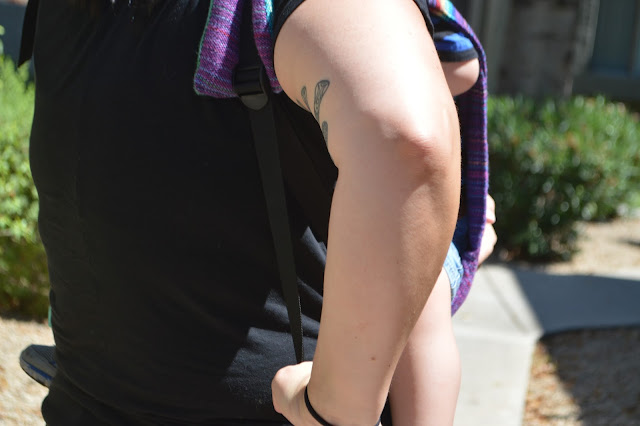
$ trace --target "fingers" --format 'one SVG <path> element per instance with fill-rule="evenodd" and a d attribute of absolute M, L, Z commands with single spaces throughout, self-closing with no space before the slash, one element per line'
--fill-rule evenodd
<path fill-rule="evenodd" d="M 497 236 L 494 228 L 492 224 L 487 221 L 482 239 L 481 244 L 478 261 L 480 265 L 482 263 L 493 253 L 494 248 L 497 241 Z"/>
<path fill-rule="evenodd" d="M 478 263 L 481 264 L 493 253 L 495 245 L 497 242 L 497 235 L 493 226 L 496 221 L 495 206 L 495 200 L 489 195 L 487 195 L 486 206 L 486 223 L 484 233 L 482 237 L 481 245 L 478 259 Z"/>
<path fill-rule="evenodd" d="M 496 222 L 495 206 L 495 202 L 493 198 L 489 195 L 487 195 L 486 208 L 486 220 L 488 224 L 492 224 Z"/>

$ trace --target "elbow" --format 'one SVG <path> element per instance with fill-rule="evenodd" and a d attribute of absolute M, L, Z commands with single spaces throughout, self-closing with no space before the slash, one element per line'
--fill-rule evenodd
<path fill-rule="evenodd" d="M 404 164 L 406 170 L 420 179 L 431 181 L 435 179 L 448 179 L 459 183 L 460 167 L 461 161 L 460 154 L 460 130 L 457 112 L 453 103 L 447 103 L 427 121 L 424 117 L 404 120 L 398 127 L 395 141 L 398 157 Z"/>
<path fill-rule="evenodd" d="M 416 124 L 409 123 L 403 127 L 395 141 L 397 154 L 401 170 L 398 175 L 402 182 L 409 187 L 414 189 L 414 194 L 420 194 L 439 206 L 438 211 L 444 227 L 453 225 L 458 214 L 461 188 L 461 153 L 460 130 L 457 112 L 454 107 L 444 108 L 437 120 L 423 120 Z"/>
<path fill-rule="evenodd" d="M 374 109 L 359 109 L 359 113 L 352 115 L 350 120 L 334 120 L 334 137 L 328 139 L 328 148 L 333 159 L 340 172 L 341 179 L 352 177 L 370 183 L 384 180 L 383 186 L 391 186 L 391 182 L 398 187 L 418 187 L 426 184 L 432 188 L 446 186 L 450 189 L 460 185 L 460 130 L 457 112 L 453 100 L 447 93 L 433 98 L 428 102 L 417 102 L 411 105 L 387 105 Z"/>

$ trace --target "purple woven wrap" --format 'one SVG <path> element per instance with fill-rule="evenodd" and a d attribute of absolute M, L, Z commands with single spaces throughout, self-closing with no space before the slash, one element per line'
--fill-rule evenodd
<path fill-rule="evenodd" d="M 486 203 L 489 177 L 488 160 L 487 125 L 487 73 L 486 58 L 482 46 L 471 28 L 463 17 L 448 0 L 428 0 L 430 13 L 446 21 L 457 31 L 465 35 L 473 44 L 478 54 L 480 69 L 479 78 L 471 89 L 458 97 L 458 111 L 461 128 L 462 147 L 465 157 L 463 168 L 465 179 L 464 197 L 466 208 L 465 214 L 469 225 L 468 238 L 469 248 L 460 254 L 464 270 L 464 274 L 458 291 L 452 303 L 452 315 L 456 312 L 465 300 L 468 294 L 478 267 L 478 257 L 486 220 Z"/>
<path fill-rule="evenodd" d="M 430 13 L 446 21 L 456 30 L 469 38 L 477 51 L 480 64 L 480 72 L 478 80 L 471 89 L 458 97 L 458 108 L 461 127 L 462 148 L 465 153 L 465 162 L 462 167 L 465 178 L 464 196 L 466 208 L 465 215 L 469 223 L 468 240 L 469 248 L 460 253 L 464 271 L 460 287 L 452 303 L 452 314 L 456 312 L 467 297 L 478 266 L 478 256 L 486 219 L 486 202 L 488 187 L 487 100 L 487 71 L 485 55 L 482 46 L 471 28 L 449 0 L 428 0 Z M 254 37 L 258 51 L 268 74 L 273 91 L 277 93 L 282 91 L 275 74 L 273 62 L 273 46 L 264 0 L 211 0 L 208 22 L 201 41 L 198 63 L 194 81 L 195 91 L 199 94 L 219 98 L 236 97 L 232 85 L 232 76 L 239 59 L 239 44 L 240 26 L 244 1 L 252 1 Z"/>
<path fill-rule="evenodd" d="M 236 97 L 233 88 L 233 72 L 239 62 L 240 30 L 244 1 L 252 1 L 254 38 L 259 55 L 264 65 L 271 84 L 272 90 L 277 93 L 282 91 L 275 74 L 273 62 L 272 40 L 267 15 L 265 0 L 211 0 L 209 14 L 206 27 L 201 40 L 196 71 L 194 78 L 194 88 L 197 94 L 219 98 L 227 98 Z"/>

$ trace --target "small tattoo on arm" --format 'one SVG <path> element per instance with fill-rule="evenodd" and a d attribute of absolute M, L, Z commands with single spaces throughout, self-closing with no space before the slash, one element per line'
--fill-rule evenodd
<path fill-rule="evenodd" d="M 301 90 L 301 95 L 304 102 L 308 111 L 311 111 L 311 109 L 309 105 L 307 94 L 307 90 L 306 86 L 303 86 Z"/>
<path fill-rule="evenodd" d="M 325 121 L 323 121 L 321 127 L 322 132 L 325 143 L 328 143 L 328 123 Z"/>
<path fill-rule="evenodd" d="M 308 111 L 312 112 L 317 121 L 320 123 L 320 113 L 321 103 L 330 85 L 330 81 L 325 79 L 318 82 L 315 87 L 313 103 L 314 101 L 314 107 L 312 111 L 309 104 L 307 87 L 303 85 L 301 92 L 302 102 L 297 100 L 298 105 L 304 108 L 305 104 Z M 320 125 L 322 134 L 325 142 L 328 142 L 328 125 L 327 121 L 322 121 Z"/>
<path fill-rule="evenodd" d="M 314 114 L 317 120 L 319 120 L 320 105 L 323 98 L 330 84 L 329 80 L 322 80 L 317 83 L 315 88 L 314 101 Z"/>

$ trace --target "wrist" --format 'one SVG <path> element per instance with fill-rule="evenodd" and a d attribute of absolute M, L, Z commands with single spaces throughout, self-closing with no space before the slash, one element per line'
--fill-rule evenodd
<path fill-rule="evenodd" d="M 306 386 L 301 392 L 298 399 L 298 405 L 300 417 L 304 426 L 322 426 L 324 423 L 317 421 L 312 412 L 308 408 L 307 402 L 308 394 L 308 387 Z M 316 412 L 316 414 L 320 414 Z M 315 411 L 315 409 L 312 410 Z"/>
<path fill-rule="evenodd" d="M 308 386 L 306 386 L 304 392 L 304 399 L 307 411 L 314 418 L 316 422 L 323 426 L 333 426 L 318 413 L 317 413 L 313 407 L 313 406 L 310 401 L 308 393 Z"/>
<path fill-rule="evenodd" d="M 370 414 L 371 409 L 358 409 L 353 406 L 349 407 L 349 403 L 343 399 L 341 405 L 337 401 L 326 398 L 320 398 L 309 395 L 315 391 L 310 390 L 309 384 L 304 388 L 303 395 L 303 408 L 306 412 L 304 416 L 307 424 L 316 426 L 357 425 L 373 425 L 377 426 L 381 423 L 379 414 L 377 418 Z"/>

